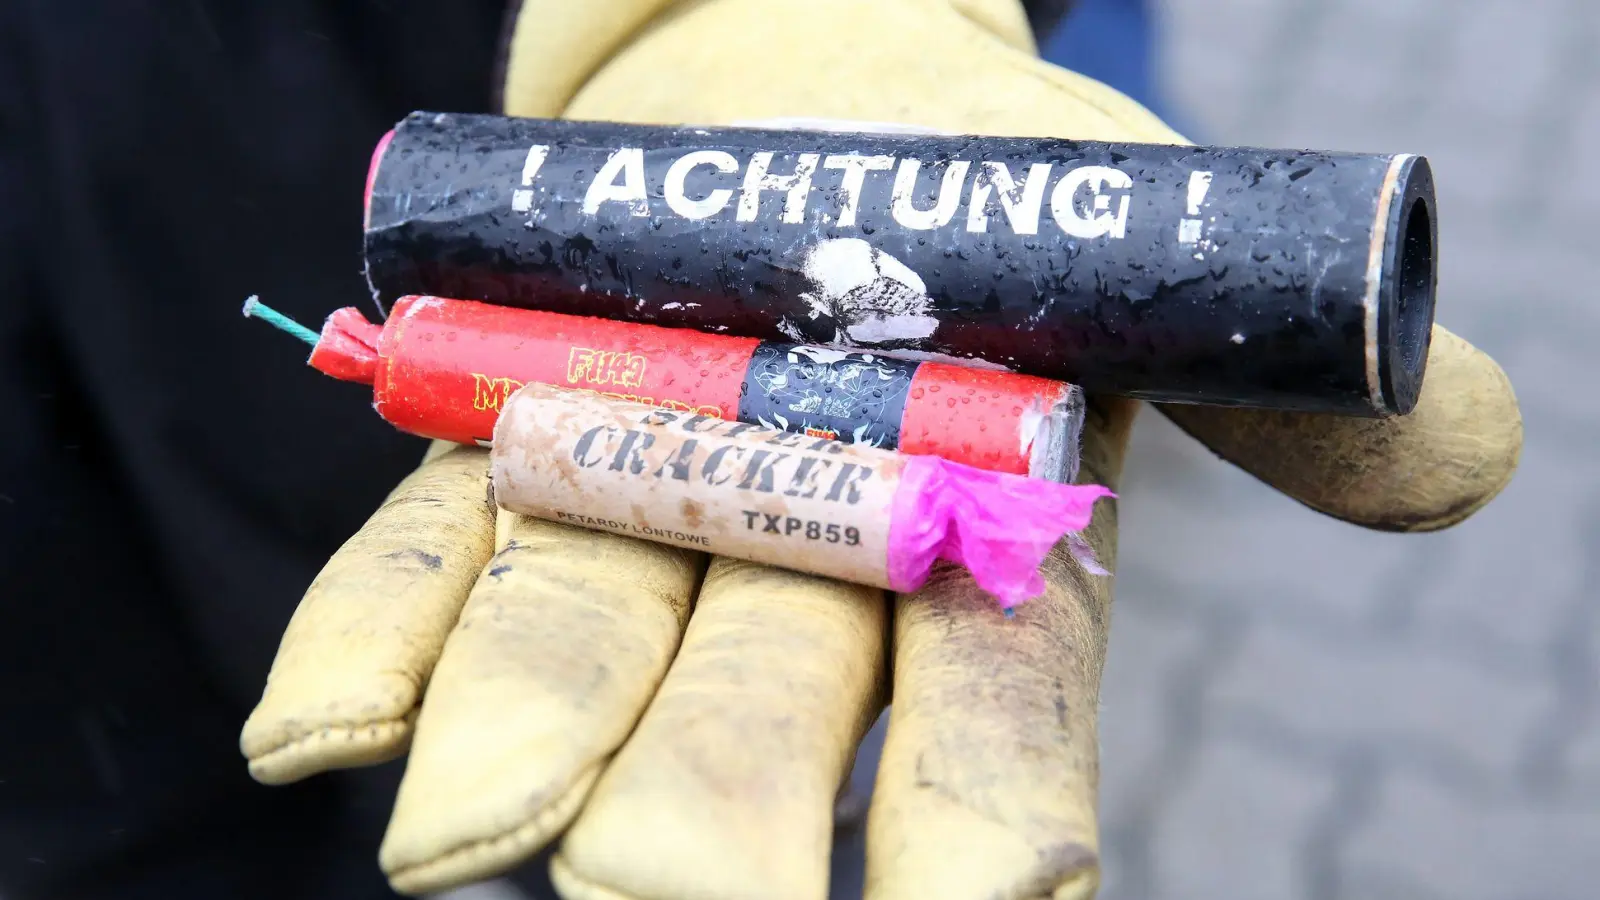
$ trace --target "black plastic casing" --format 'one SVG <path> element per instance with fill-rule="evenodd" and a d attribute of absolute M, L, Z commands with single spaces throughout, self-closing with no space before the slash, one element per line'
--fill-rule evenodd
<path fill-rule="evenodd" d="M 653 126 L 416 112 L 400 123 L 374 162 L 364 243 L 368 279 L 381 306 L 407 294 L 426 294 L 737 335 L 987 364 L 1148 400 L 1376 416 L 1408 413 L 1421 389 L 1434 314 L 1437 228 L 1431 169 L 1420 156 L 1081 142 L 1051 139 Z"/>

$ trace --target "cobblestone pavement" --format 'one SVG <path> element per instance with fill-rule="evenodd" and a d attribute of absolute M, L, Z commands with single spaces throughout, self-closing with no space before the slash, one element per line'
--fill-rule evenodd
<path fill-rule="evenodd" d="M 1600 243 L 1590 222 L 1600 199 L 1600 4 L 1589 0 L 1164 0 L 1162 83 L 1197 141 L 1425 154 L 1432 158 L 1440 196 L 1441 322 L 1497 357 L 1510 376 L 1525 410 L 1526 446 L 1520 473 L 1502 496 L 1468 523 L 1436 535 L 1372 534 L 1307 511 L 1212 457 L 1155 413 L 1140 419 L 1122 505 L 1122 561 L 1103 702 L 1104 900 L 1179 898 L 1416 898 L 1550 900 L 1600 897 L 1600 559 L 1600 384 L 1594 343 L 1600 336 Z"/>

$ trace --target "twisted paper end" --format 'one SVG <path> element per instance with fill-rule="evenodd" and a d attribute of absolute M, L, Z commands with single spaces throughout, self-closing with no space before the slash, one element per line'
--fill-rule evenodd
<path fill-rule="evenodd" d="M 889 577 L 894 591 L 914 591 L 925 582 L 935 561 L 943 558 L 969 569 L 976 583 L 1008 609 L 1042 594 L 1046 587 L 1038 567 L 1058 541 L 1068 535 L 1070 550 L 1090 572 L 1104 573 L 1080 533 L 1089 525 L 1095 500 L 1116 495 L 1101 485 L 1070 485 L 983 470 L 928 456 L 914 456 L 907 462 L 894 503 L 889 538 Z"/>
<path fill-rule="evenodd" d="M 368 384 L 374 384 L 380 359 L 377 345 L 383 327 L 368 321 L 355 307 L 347 307 L 335 311 L 326 321 L 309 361 L 312 367 L 332 377 L 347 381 Z"/>

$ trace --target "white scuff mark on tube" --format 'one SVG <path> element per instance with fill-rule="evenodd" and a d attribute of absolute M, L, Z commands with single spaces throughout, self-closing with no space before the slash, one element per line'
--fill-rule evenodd
<path fill-rule="evenodd" d="M 894 348 L 873 351 L 885 357 L 915 361 L 944 363 L 982 370 L 1010 372 L 1015 371 L 1013 367 L 976 357 L 962 357 L 949 354 L 927 351 Z"/>
<path fill-rule="evenodd" d="M 415 298 L 402 317 L 408 319 L 425 310 L 443 308 L 446 304 L 444 300 L 434 296 L 429 295 Z"/>
<path fill-rule="evenodd" d="M 1024 408 L 1019 425 L 1020 447 L 1021 454 L 1025 457 L 1030 456 L 1034 444 L 1045 421 L 1045 412 L 1036 400 L 1030 403 Z"/>
<path fill-rule="evenodd" d="M 933 302 L 921 277 L 899 260 L 857 237 L 823 240 L 807 253 L 802 270 L 813 289 L 800 295 L 810 308 L 812 320 L 827 315 L 835 324 L 837 343 L 869 344 L 929 338 L 937 329 L 939 320 L 930 314 Z"/>
<path fill-rule="evenodd" d="M 862 323 L 849 326 L 846 332 L 853 343 L 876 344 L 896 340 L 928 338 L 937 327 L 937 320 L 924 316 L 889 316 L 881 318 L 872 318 Z"/>

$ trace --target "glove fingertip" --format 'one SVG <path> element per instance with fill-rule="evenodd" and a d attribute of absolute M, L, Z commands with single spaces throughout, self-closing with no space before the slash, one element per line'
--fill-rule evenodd
<path fill-rule="evenodd" d="M 1488 355 L 1438 325 L 1431 343 L 1428 370 L 1416 408 L 1408 416 L 1378 419 L 1214 407 L 1161 405 L 1168 419 L 1224 459 L 1308 507 L 1347 522 L 1378 531 L 1423 532 L 1440 530 L 1464 521 L 1488 505 L 1508 486 L 1519 464 L 1523 445 L 1523 422 L 1516 396 L 1504 370 Z"/>
<path fill-rule="evenodd" d="M 331 770 L 379 764 L 396 758 L 403 754 L 410 741 L 411 721 L 407 720 L 374 722 L 359 726 L 327 726 L 312 734 L 302 736 L 258 755 L 247 755 L 249 773 L 254 780 L 264 785 L 286 785 Z"/>

